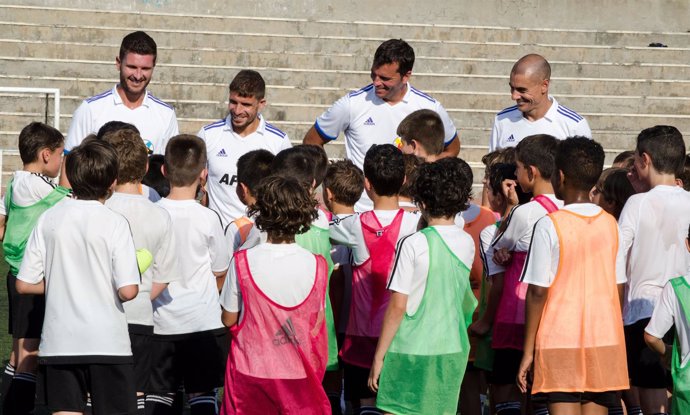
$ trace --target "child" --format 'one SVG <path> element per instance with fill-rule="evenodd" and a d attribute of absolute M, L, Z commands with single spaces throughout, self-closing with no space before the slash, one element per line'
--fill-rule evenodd
<path fill-rule="evenodd" d="M 261 180 L 270 174 L 270 166 L 275 156 L 268 150 L 259 149 L 246 153 L 239 158 L 237 164 L 237 180 L 238 184 L 236 188 L 237 195 L 241 203 L 247 206 L 254 204 L 256 200 L 256 190 Z M 247 248 L 255 246 L 265 240 L 265 234 L 263 240 L 261 232 L 253 226 L 253 221 L 250 217 L 245 215 L 238 218 L 229 223 L 225 230 L 225 234 L 228 245 L 231 249 L 232 254 L 242 247 Z"/>
<path fill-rule="evenodd" d="M 149 167 L 142 181 L 143 184 L 154 190 L 162 197 L 167 197 L 170 191 L 170 185 L 167 179 L 162 175 L 162 169 L 164 162 L 164 155 L 157 154 L 149 155 Z"/>
<path fill-rule="evenodd" d="M 149 381 L 151 370 L 151 349 L 154 329 L 151 299 L 156 297 L 166 288 L 167 284 L 178 276 L 171 219 L 167 211 L 152 202 L 140 192 L 141 182 L 147 168 L 147 149 L 139 134 L 131 130 L 124 129 L 105 134 L 103 139 L 112 145 L 118 155 L 118 171 L 117 182 L 112 195 L 106 202 L 106 206 L 125 217 L 129 223 L 137 252 L 144 252 L 148 254 L 152 265 L 141 271 L 141 282 L 138 297 L 124 305 L 131 342 L 136 382 L 138 413 L 143 414 L 145 409 L 145 393 L 149 388 Z"/>
<path fill-rule="evenodd" d="M 445 134 L 443 122 L 437 112 L 427 109 L 420 109 L 409 114 L 401 121 L 397 129 L 397 134 L 400 138 L 402 145 L 400 149 L 405 154 L 412 154 L 422 159 L 427 162 L 432 162 L 438 159 L 444 148 L 444 140 Z"/>
<path fill-rule="evenodd" d="M 171 216 L 175 241 L 175 254 L 178 259 L 177 280 L 170 282 L 169 286 L 153 301 L 154 338 L 152 352 L 151 394 L 147 396 L 147 407 L 151 405 L 153 413 L 170 413 L 174 393 L 182 383 L 190 398 L 191 411 L 196 414 L 214 414 L 216 406 L 214 389 L 223 385 L 223 380 L 228 347 L 227 331 L 222 323 L 218 292 L 222 285 L 230 261 L 229 254 L 219 217 L 215 212 L 197 203 L 195 199 L 198 187 L 206 174 L 206 149 L 203 140 L 195 136 L 182 134 L 171 138 L 166 147 L 164 172 L 171 185 L 170 195 L 157 203 Z"/>
<path fill-rule="evenodd" d="M 649 323 L 645 329 L 645 341 L 650 348 L 658 353 L 666 362 L 670 362 L 673 379 L 672 415 L 680 415 L 690 413 L 690 372 L 688 364 L 690 360 L 690 278 L 687 271 L 684 275 L 671 279 L 666 283 Z M 663 339 L 671 327 L 675 327 L 675 337 L 671 353 L 671 346 L 666 345 Z M 688 232 L 688 237 L 685 241 L 686 248 L 690 253 L 690 226 Z"/>
<path fill-rule="evenodd" d="M 483 180 L 482 181 L 482 191 L 481 206 L 489 207 L 488 195 L 489 173 L 490 168 L 495 164 L 503 163 L 510 164 L 515 164 L 515 147 L 508 147 L 493 151 L 484 155 L 481 160 L 485 167 Z M 497 212 L 497 218 L 501 217 L 504 212 Z"/>
<path fill-rule="evenodd" d="M 136 297 L 140 278 L 132 237 L 126 219 L 102 205 L 112 189 L 117 176 L 117 155 L 113 147 L 103 141 L 93 140 L 74 148 L 66 157 L 65 168 L 76 200 L 66 199 L 45 212 L 39 219 L 29 239 L 15 287 L 19 293 L 39 294 L 45 292 L 45 316 L 39 349 L 39 358 L 45 388 L 47 404 L 50 410 L 83 413 L 86 407 L 86 395 L 90 394 L 94 413 L 135 413 L 136 399 L 131 347 L 122 303 Z"/>
<path fill-rule="evenodd" d="M 375 396 L 366 385 L 384 315 L 390 295 L 386 289 L 386 281 L 392 267 L 396 244 L 404 237 L 415 232 L 419 221 L 419 214 L 399 209 L 398 192 L 405 178 L 403 154 L 392 145 L 374 145 L 367 151 L 364 161 L 364 189 L 374 204 L 374 210 L 351 216 L 334 223 L 330 229 L 330 236 L 335 243 L 351 247 L 353 260 L 352 299 L 345 339 L 340 354 L 344 364 L 346 398 L 363 412 L 374 410 Z"/>
<path fill-rule="evenodd" d="M 524 352 L 518 375 L 518 385 L 524 394 L 528 389 L 527 373 L 534 364 L 532 388 L 533 401 L 546 403 L 551 415 L 574 414 L 604 414 L 621 399 L 617 392 L 628 388 L 624 337 L 620 310 L 625 280 L 616 277 L 617 226 L 613 217 L 589 201 L 589 192 L 601 173 L 605 155 L 601 145 L 586 137 L 572 137 L 558 143 L 555 161 L 556 169 L 552 180 L 556 196 L 564 201 L 565 206 L 559 211 L 551 213 L 536 223 L 521 281 L 529 285 L 526 301 L 526 319 Z"/>
<path fill-rule="evenodd" d="M 628 364 L 631 385 L 638 387 L 642 413 L 663 413 L 667 407 L 666 387 L 667 372 L 659 361 L 653 357 L 643 341 L 643 334 L 663 289 L 668 280 L 684 273 L 690 265 L 690 258 L 682 242 L 685 230 L 690 223 L 690 194 L 676 185 L 676 173 L 682 169 L 685 158 L 685 145 L 681 133 L 673 126 L 656 126 L 644 130 L 637 136 L 633 173 L 649 191 L 631 196 L 622 210 L 619 221 L 619 247 L 616 271 L 621 279 L 627 277 L 626 298 L 623 311 L 625 328 Z"/>
<path fill-rule="evenodd" d="M 504 190 L 510 211 L 500 227 L 492 244 L 493 251 L 493 261 L 505 267 L 501 296 L 493 323 L 492 346 L 495 350 L 494 369 L 489 380 L 495 387 L 494 400 L 498 414 L 506 415 L 520 412 L 520 396 L 515 384 L 515 379 L 522 354 L 522 349 L 524 342 L 524 325 L 525 319 L 524 302 L 527 285 L 519 282 L 519 277 L 522 271 L 531 239 L 534 223 L 546 214 L 557 210 L 563 204 L 553 194 L 551 179 L 554 169 L 553 163 L 557 139 L 548 135 L 535 135 L 524 138 L 516 147 L 516 168 L 517 183 L 523 191 L 533 193 L 534 198 L 531 202 L 516 206 L 518 199 L 515 190 L 516 182 L 504 182 Z M 493 279 L 492 283 L 498 290 L 499 279 Z"/>
<path fill-rule="evenodd" d="M 64 198 L 69 193 L 68 189 L 54 185 L 52 179 L 58 176 L 64 147 L 64 138 L 60 132 L 52 127 L 42 123 L 34 122 L 23 128 L 19 135 L 18 146 L 23 165 L 22 170 L 16 171 L 7 188 L 4 203 L 0 204 L 3 241 L 4 256 L 10 267 L 7 277 L 7 284 L 9 301 L 9 320 L 8 325 L 13 338 L 12 351 L 2 379 L 3 413 L 30 413 L 34 407 L 34 399 L 36 387 L 37 355 L 45 306 L 45 299 L 43 295 L 21 295 L 16 292 L 15 283 L 28 238 L 41 214 Z"/>
<path fill-rule="evenodd" d="M 623 208 L 629 197 L 636 193 L 628 178 L 628 170 L 621 168 L 610 168 L 603 171 L 596 185 L 590 194 L 590 200 L 601 207 L 618 220 Z"/>
<path fill-rule="evenodd" d="M 425 162 L 422 159 L 412 154 L 404 154 L 403 156 L 405 168 L 405 180 L 398 194 L 399 203 L 399 207 L 407 211 L 416 212 L 420 209 L 412 202 L 412 196 L 410 192 L 410 186 L 414 178 L 414 174 L 419 166 Z"/>
<path fill-rule="evenodd" d="M 328 272 L 325 259 L 306 250 L 295 243 L 295 233 L 306 231 L 317 216 L 314 200 L 308 189 L 292 178 L 273 176 L 261 182 L 255 204 L 249 207 L 249 214 L 254 217 L 256 226 L 267 234 L 267 242 L 236 253 L 221 296 L 223 323 L 230 328 L 233 339 L 227 367 L 223 408 L 223 414 L 266 414 L 289 413 L 328 415 L 331 411 L 328 400 L 320 383 L 324 374 L 328 357 L 326 330 L 324 318 Z"/>
<path fill-rule="evenodd" d="M 400 242 L 388 285 L 391 295 L 368 381 L 371 389 L 378 392 L 376 404 L 382 411 L 399 414 L 456 414 L 459 391 L 469 353 L 468 326 L 477 303 L 469 285 L 469 267 L 474 257 L 474 245 L 470 236 L 454 224 L 455 215 L 466 206 L 469 198 L 467 177 L 463 174 L 459 158 L 446 158 L 436 162 L 422 165 L 413 185 L 414 199 L 428 223 L 428 227 L 407 237 Z"/>

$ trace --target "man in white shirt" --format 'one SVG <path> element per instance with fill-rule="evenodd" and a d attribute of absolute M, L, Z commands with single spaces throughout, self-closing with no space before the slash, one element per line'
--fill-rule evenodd
<path fill-rule="evenodd" d="M 583 136 L 591 138 L 592 134 L 589 125 L 585 119 L 574 111 L 558 103 L 548 92 L 550 83 L 551 69 L 550 64 L 541 55 L 529 54 L 517 61 L 513 67 L 510 76 L 511 99 L 517 104 L 501 111 L 496 115 L 489 143 L 489 151 L 515 146 L 525 137 L 537 134 L 549 134 L 561 140 L 573 136 Z"/>
<path fill-rule="evenodd" d="M 203 127 L 197 135 L 206 142 L 208 175 L 207 188 L 209 199 L 209 207 L 220 215 L 224 227 L 234 220 L 245 215 L 246 206 L 242 202 L 237 194 L 237 161 L 243 155 L 253 150 L 264 149 L 276 154 L 282 150 L 292 146 L 287 134 L 265 121 L 260 114 L 266 105 L 264 80 L 258 72 L 251 70 L 241 70 L 229 84 L 229 112 L 226 118 Z"/>
<path fill-rule="evenodd" d="M 68 151 L 80 144 L 85 137 L 98 131 L 100 127 L 109 121 L 117 120 L 133 124 L 139 131 L 150 153 L 164 154 L 166 145 L 169 138 L 178 134 L 178 125 L 174 108 L 147 91 L 147 87 L 152 78 L 157 56 L 157 47 L 155 41 L 143 31 L 136 31 L 125 36 L 120 47 L 119 55 L 116 59 L 116 66 L 120 75 L 120 82 L 110 90 L 86 99 L 74 112 L 64 147 Z"/>
<path fill-rule="evenodd" d="M 344 131 L 345 139 L 346 155 L 357 167 L 362 168 L 365 154 L 373 144 L 394 144 L 397 137 L 396 133 L 398 125 L 409 114 L 420 109 L 431 109 L 438 113 L 443 121 L 445 133 L 445 149 L 440 157 L 459 155 L 460 143 L 454 123 L 440 103 L 428 95 L 416 89 L 409 84 L 415 57 L 413 49 L 402 39 L 391 39 L 381 44 L 376 51 L 371 69 L 371 84 L 357 91 L 352 92 L 336 101 L 328 110 L 318 117 L 313 127 L 308 131 L 303 140 L 304 144 L 323 145 L 336 139 L 340 133 Z M 357 207 L 358 211 L 371 210 L 372 204 L 365 194 Z"/>

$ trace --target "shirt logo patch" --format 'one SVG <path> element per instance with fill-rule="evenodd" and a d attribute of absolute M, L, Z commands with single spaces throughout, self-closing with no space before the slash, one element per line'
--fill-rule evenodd
<path fill-rule="evenodd" d="M 511 134 L 507 139 L 508 142 L 514 142 L 515 140 L 514 136 Z"/>
<path fill-rule="evenodd" d="M 226 157 L 228 156 L 225 150 L 223 149 L 222 149 L 215 155 L 218 157 Z"/>
<path fill-rule="evenodd" d="M 364 125 L 368 125 L 371 126 L 375 125 L 375 124 L 372 118 L 370 116 L 364 123 Z"/>

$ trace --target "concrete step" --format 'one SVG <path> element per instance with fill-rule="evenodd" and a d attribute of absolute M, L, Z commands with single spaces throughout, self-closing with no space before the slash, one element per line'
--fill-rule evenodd
<path fill-rule="evenodd" d="M 429 24 L 403 24 L 362 21 L 358 22 L 326 20 L 268 18 L 237 16 L 207 15 L 183 15 L 171 13 L 83 10 L 43 7 L 0 6 L 0 18 L 8 21 L 53 24 L 57 22 L 106 27 L 115 26 L 129 28 L 166 29 L 182 27 L 193 27 L 211 31 L 225 31 L 229 28 L 241 32 L 256 32 L 259 27 L 263 33 L 321 36 L 357 36 L 377 38 L 403 37 L 407 39 L 436 39 L 443 40 L 464 39 L 474 41 L 537 43 L 542 42 L 605 45 L 646 45 L 652 42 L 660 42 L 669 45 L 687 45 L 688 33 L 656 33 L 641 31 L 610 31 L 537 29 L 506 27 L 487 27 L 467 25 Z M 50 11 L 47 13 L 37 13 L 37 11 Z"/>

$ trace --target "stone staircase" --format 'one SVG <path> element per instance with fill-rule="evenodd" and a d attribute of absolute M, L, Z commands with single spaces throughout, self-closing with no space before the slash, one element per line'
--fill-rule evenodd
<path fill-rule="evenodd" d="M 74 110 L 84 98 L 110 89 L 118 78 L 114 63 L 122 36 L 134 30 L 145 30 L 155 38 L 159 48 L 157 65 L 150 91 L 176 107 L 181 132 L 194 133 L 202 126 L 226 115 L 228 83 L 239 69 L 250 68 L 260 71 L 268 83 L 266 118 L 289 134 L 294 143 L 299 143 L 318 115 L 340 96 L 369 83 L 369 71 L 374 50 L 384 39 L 402 37 L 415 48 L 416 61 L 411 84 L 440 100 L 454 119 L 463 143 L 460 155 L 475 167 L 475 183 L 483 176 L 480 158 L 487 150 L 489 134 L 495 113 L 512 104 L 507 86 L 509 70 L 516 59 L 531 52 L 543 54 L 552 64 L 551 92 L 560 102 L 587 117 L 595 138 L 606 147 L 608 164 L 619 151 L 632 148 L 639 130 L 657 124 L 673 124 L 688 136 L 690 131 L 690 34 L 533 28 L 519 28 L 413 23 L 403 24 L 207 14 L 166 13 L 158 11 L 109 11 L 0 4 L 0 86 L 48 87 L 61 89 L 61 130 L 66 133 Z M 5 177 L 20 164 L 15 150 L 18 131 L 31 120 L 44 120 L 46 109 L 52 114 L 52 103 L 40 95 L 0 93 L 0 149 L 4 149 L 2 172 Z M 342 138 L 326 147 L 332 158 L 343 155 Z M 664 43 L 666 48 L 648 48 L 651 42 Z"/>

